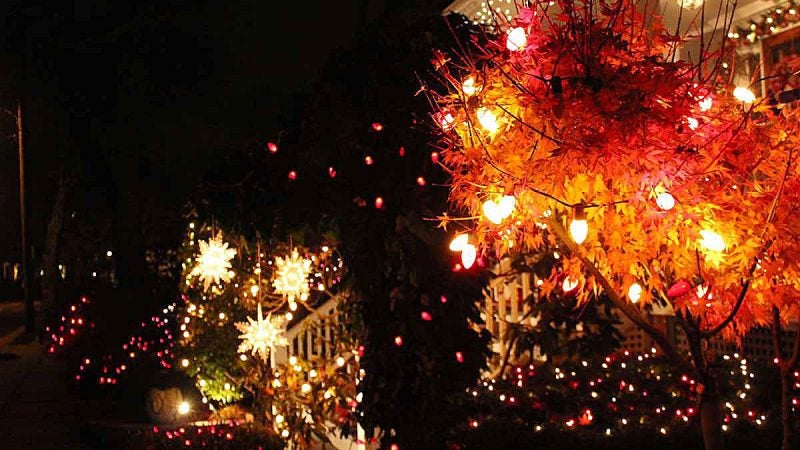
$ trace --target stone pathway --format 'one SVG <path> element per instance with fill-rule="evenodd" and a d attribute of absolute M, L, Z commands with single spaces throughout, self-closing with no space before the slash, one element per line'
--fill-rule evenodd
<path fill-rule="evenodd" d="M 89 450 L 80 440 L 80 415 L 81 402 L 77 395 L 70 391 L 69 375 L 59 362 L 47 356 L 38 344 L 25 335 L 21 335 L 15 339 L 0 345 L 0 449 L 18 449 L 53 450 L 57 449 L 80 450 Z"/>

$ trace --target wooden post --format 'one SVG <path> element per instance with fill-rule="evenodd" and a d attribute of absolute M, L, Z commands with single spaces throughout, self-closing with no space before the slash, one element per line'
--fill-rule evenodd
<path fill-rule="evenodd" d="M 21 101 L 18 101 L 16 116 L 17 142 L 19 162 L 19 191 L 21 246 L 21 254 L 22 284 L 23 298 L 25 310 L 25 331 L 32 334 L 35 330 L 35 319 L 34 304 L 31 292 L 31 277 L 29 261 L 29 251 L 26 195 L 25 166 L 22 113 Z"/>

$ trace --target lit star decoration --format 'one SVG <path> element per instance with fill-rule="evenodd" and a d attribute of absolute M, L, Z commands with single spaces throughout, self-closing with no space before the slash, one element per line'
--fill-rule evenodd
<path fill-rule="evenodd" d="M 236 249 L 229 248 L 229 244 L 223 241 L 222 233 L 220 231 L 217 235 L 207 241 L 199 241 L 200 253 L 196 260 L 196 265 L 191 272 L 192 277 L 198 277 L 203 281 L 204 289 L 206 291 L 214 284 L 230 281 L 232 275 L 231 268 L 231 261 L 237 253 Z"/>
<path fill-rule="evenodd" d="M 244 353 L 250 351 L 251 355 L 258 355 L 265 361 L 268 359 L 270 351 L 274 351 L 277 346 L 288 346 L 288 341 L 284 334 L 284 318 L 281 316 L 272 317 L 270 313 L 265 317 L 263 316 L 260 303 L 258 307 L 256 320 L 249 317 L 247 318 L 248 322 L 243 322 L 235 323 L 236 328 L 242 333 L 239 337 L 242 341 L 239 346 L 238 353 Z"/>
<path fill-rule="evenodd" d="M 275 257 L 275 263 L 277 268 L 276 275 L 273 285 L 277 294 L 282 295 L 287 298 L 291 305 L 297 300 L 304 301 L 308 298 L 309 292 L 308 277 L 311 271 L 312 261 L 300 257 L 299 252 L 295 248 L 287 258 Z"/>

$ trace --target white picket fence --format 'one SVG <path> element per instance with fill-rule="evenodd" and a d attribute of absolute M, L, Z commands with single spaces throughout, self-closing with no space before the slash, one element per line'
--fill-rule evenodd
<path fill-rule="evenodd" d="M 337 314 L 338 298 L 332 297 L 316 308 L 313 312 L 287 329 L 285 334 L 289 343 L 288 347 L 277 349 L 275 361 L 278 364 L 286 363 L 291 356 L 304 360 L 323 359 L 331 361 L 340 356 L 336 351 L 337 345 L 335 338 L 338 328 L 343 326 L 338 319 Z M 332 434 L 327 435 L 330 443 L 318 443 L 313 450 L 374 450 L 375 446 L 363 444 L 366 440 L 364 431 L 359 425 L 356 439 L 342 439 Z M 357 370 L 353 364 L 347 364 L 348 373 L 355 379 Z"/>

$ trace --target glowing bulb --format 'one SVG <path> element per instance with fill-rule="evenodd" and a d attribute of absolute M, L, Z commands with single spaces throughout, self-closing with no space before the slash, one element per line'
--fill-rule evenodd
<path fill-rule="evenodd" d="M 498 203 L 499 211 L 504 218 L 505 218 L 511 215 L 514 209 L 515 205 L 515 197 L 511 195 L 504 195 Z"/>
<path fill-rule="evenodd" d="M 455 122 L 455 117 L 450 113 L 448 112 L 438 113 L 437 116 L 439 124 L 445 131 L 450 130 Z"/>
<path fill-rule="evenodd" d="M 686 9 L 695 9 L 702 5 L 704 1 L 705 0 L 677 0 L 679 7 Z"/>
<path fill-rule="evenodd" d="M 675 200 L 673 196 L 668 192 L 664 192 L 659 194 L 656 198 L 656 203 L 659 208 L 665 211 L 671 210 L 675 205 Z"/>
<path fill-rule="evenodd" d="M 278 415 L 275 416 L 275 422 L 279 424 L 284 422 L 285 419 L 283 415 L 278 414 Z"/>
<path fill-rule="evenodd" d="M 714 231 L 706 229 L 700 231 L 701 240 L 700 243 L 701 246 L 708 250 L 720 252 L 726 250 L 726 245 L 724 240 L 721 235 Z"/>
<path fill-rule="evenodd" d="M 188 359 L 182 359 L 181 363 L 182 367 L 188 367 L 190 363 Z"/>
<path fill-rule="evenodd" d="M 578 280 L 574 280 L 570 277 L 569 276 L 565 277 L 562 283 L 562 289 L 565 294 L 568 294 L 572 292 L 578 287 L 579 282 Z"/>
<path fill-rule="evenodd" d="M 461 256 L 462 264 L 465 269 L 470 269 L 473 265 L 476 259 L 477 255 L 477 250 L 475 246 L 471 244 L 465 244 L 462 250 Z"/>
<path fill-rule="evenodd" d="M 485 217 L 491 222 L 495 224 L 500 224 L 504 218 L 500 209 L 496 203 L 492 200 L 488 200 L 483 203 L 482 211 Z"/>
<path fill-rule="evenodd" d="M 496 116 L 492 111 L 486 108 L 482 107 L 477 110 L 477 116 L 478 120 L 481 125 L 486 131 L 490 133 L 494 133 L 498 130 L 499 126 Z"/>
<path fill-rule="evenodd" d="M 515 206 L 515 198 L 510 195 L 505 195 L 497 202 L 490 200 L 485 201 L 482 208 L 484 214 L 488 220 L 495 224 L 500 224 L 503 220 L 511 215 Z"/>
<path fill-rule="evenodd" d="M 522 27 L 515 27 L 508 31 L 506 46 L 511 51 L 520 51 L 524 49 L 527 43 L 527 37 L 525 31 Z"/>
<path fill-rule="evenodd" d="M 472 96 L 479 90 L 477 85 L 474 76 L 469 75 L 463 82 L 462 85 L 462 92 L 467 96 Z"/>
<path fill-rule="evenodd" d="M 468 234 L 460 234 L 455 237 L 451 242 L 448 248 L 452 251 L 463 251 L 464 247 L 468 244 L 469 236 Z"/>
<path fill-rule="evenodd" d="M 183 415 L 185 415 L 189 413 L 191 409 L 189 403 L 185 401 L 183 401 L 178 405 L 177 410 L 178 414 Z"/>
<path fill-rule="evenodd" d="M 588 224 L 585 218 L 574 218 L 570 224 L 569 231 L 570 229 L 570 234 L 575 243 L 582 244 L 586 240 L 588 233 Z"/>
<path fill-rule="evenodd" d="M 635 304 L 640 300 L 641 296 L 643 290 L 641 285 L 637 283 L 633 283 L 629 288 L 627 294 L 630 301 Z"/>
<path fill-rule="evenodd" d="M 744 103 L 750 104 L 754 102 L 756 98 L 754 93 L 748 88 L 739 86 L 734 89 L 733 94 L 736 99 Z"/>

